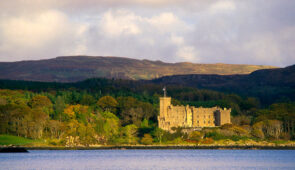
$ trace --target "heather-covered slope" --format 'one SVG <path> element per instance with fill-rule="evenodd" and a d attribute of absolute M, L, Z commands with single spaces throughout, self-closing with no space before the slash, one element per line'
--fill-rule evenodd
<path fill-rule="evenodd" d="M 270 66 L 244 65 L 226 64 L 204 64 L 182 63 L 165 63 L 160 61 L 140 60 L 116 57 L 100 57 L 78 56 L 70 56 L 68 57 L 59 57 L 52 59 L 33 61 L 7 62 L 0 62 L 0 79 L 24 80 L 52 82 L 54 81 L 59 82 L 74 82 L 97 77 L 111 78 L 130 79 L 136 80 L 141 79 L 152 79 L 164 76 L 190 74 L 217 74 L 221 75 L 242 74 L 248 74 L 256 70 L 263 69 L 274 68 Z"/>

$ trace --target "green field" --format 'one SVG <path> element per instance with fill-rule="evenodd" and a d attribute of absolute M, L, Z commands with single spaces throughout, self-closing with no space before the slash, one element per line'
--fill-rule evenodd
<path fill-rule="evenodd" d="M 29 139 L 22 137 L 15 136 L 9 135 L 0 135 L 0 145 L 25 145 L 30 144 L 36 142 L 35 140 Z"/>

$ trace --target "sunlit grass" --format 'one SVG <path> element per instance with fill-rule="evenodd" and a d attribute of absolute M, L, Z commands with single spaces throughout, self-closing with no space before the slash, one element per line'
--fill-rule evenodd
<path fill-rule="evenodd" d="M 9 135 L 0 135 L 0 145 L 25 145 L 30 144 L 36 142 L 35 140 L 29 139 L 22 137 L 15 136 Z"/>

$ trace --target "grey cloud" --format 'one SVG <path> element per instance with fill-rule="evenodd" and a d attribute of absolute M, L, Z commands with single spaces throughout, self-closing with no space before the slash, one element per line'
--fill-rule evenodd
<path fill-rule="evenodd" d="M 9 61 L 29 59 L 51 58 L 61 55 L 76 55 L 80 54 L 95 55 L 122 56 L 143 59 L 161 60 L 171 62 L 188 61 L 192 62 L 215 63 L 263 64 L 281 66 L 295 64 L 294 48 L 295 44 L 295 11 L 295 1 L 289 0 L 271 0 L 267 1 L 257 0 L 242 1 L 238 0 L 190 0 L 186 1 L 178 0 L 169 1 L 165 0 L 160 1 L 152 0 L 128 0 L 124 1 L 106 0 L 97 1 L 91 0 L 83 0 L 66 1 L 48 0 L 42 1 L 38 0 L 26 1 L 16 0 L 12 1 L 0 1 L 0 26 L 11 20 L 16 19 L 27 28 L 37 28 L 36 33 L 46 35 L 47 31 L 52 32 L 52 38 L 45 42 L 46 36 L 40 43 L 39 47 L 29 47 L 14 43 L 17 42 L 0 30 L 0 61 Z M 63 16 L 65 21 L 61 23 L 63 29 L 57 26 L 51 25 L 52 29 L 38 28 L 38 24 L 45 24 L 36 17 L 42 15 L 47 11 L 55 11 L 57 15 L 51 19 L 57 23 L 61 22 L 58 16 Z M 104 27 L 106 21 L 102 19 L 108 12 L 115 15 L 117 11 L 127 11 L 114 17 L 127 17 L 118 19 L 125 22 L 110 23 L 109 27 Z M 172 24 L 167 27 L 162 25 L 170 19 Z M 29 37 L 34 35 L 24 31 Z M 115 36 L 107 35 L 113 31 Z M 178 22 L 172 22 L 174 18 Z M 28 21 L 35 21 L 34 24 Z"/>

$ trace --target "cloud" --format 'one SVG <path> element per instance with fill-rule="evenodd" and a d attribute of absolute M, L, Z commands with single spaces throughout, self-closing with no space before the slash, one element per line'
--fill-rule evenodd
<path fill-rule="evenodd" d="M 213 63 L 266 64 L 270 65 L 283 66 L 295 63 L 294 51 L 295 41 L 295 27 L 294 16 L 295 1 L 283 0 L 279 1 L 275 0 L 263 1 L 249 0 L 245 1 L 231 0 L 134 0 L 62 0 L 32 0 L 28 1 L 18 0 L 0 1 L 0 61 L 9 61 L 51 58 L 62 55 L 94 55 L 121 56 L 144 59 L 162 60 L 168 62 L 190 61 L 190 62 Z"/>
<path fill-rule="evenodd" d="M 137 21 L 138 23 L 141 19 L 141 18 L 126 10 L 122 10 L 112 11 L 111 10 L 103 14 L 101 24 L 102 29 L 107 35 L 112 36 L 119 36 L 123 34 L 129 34 L 133 35 L 140 34 L 141 32 L 140 28 L 137 25 Z"/>
<path fill-rule="evenodd" d="M 189 27 L 186 23 L 182 21 L 175 15 L 171 12 L 165 12 L 163 13 L 162 13 L 149 19 L 147 19 L 147 23 L 148 22 L 153 26 L 159 31 L 164 32 L 173 32 L 173 30 L 177 30 L 186 31 L 190 28 Z"/>
<path fill-rule="evenodd" d="M 46 11 L 36 16 L 32 16 L 28 18 L 20 16 L 21 17 L 14 17 L 5 19 L 1 21 L 2 38 L 4 38 L 6 42 L 12 44 L 16 46 L 35 47 L 39 47 L 43 44 L 48 42 L 59 36 L 63 33 L 63 30 L 67 28 L 66 24 L 67 20 L 66 16 L 59 12 L 55 11 Z"/>
<path fill-rule="evenodd" d="M 168 55 L 170 61 L 178 61 L 177 56 L 175 53 L 178 48 L 183 48 L 185 41 L 182 35 L 185 33 L 190 32 L 190 26 L 184 22 L 171 12 L 164 12 L 149 16 L 145 16 L 139 15 L 129 10 L 116 9 L 118 10 L 109 10 L 102 14 L 102 17 L 99 23 L 96 27 L 98 31 L 96 37 L 99 37 L 99 41 L 93 40 L 91 45 L 95 44 L 97 47 L 93 53 L 97 53 L 107 55 L 115 55 L 141 58 L 158 59 Z M 107 46 L 113 46 L 111 48 Z"/>
<path fill-rule="evenodd" d="M 175 35 L 171 35 L 171 42 L 176 45 L 183 45 L 184 43 L 184 38 L 180 36 Z"/>
<path fill-rule="evenodd" d="M 209 11 L 214 14 L 222 12 L 227 12 L 234 11 L 236 8 L 236 6 L 234 2 L 233 1 L 225 0 L 220 0 L 214 3 L 210 6 Z"/>
<path fill-rule="evenodd" d="M 192 46 L 185 46 L 181 47 L 178 49 L 176 53 L 177 57 L 181 59 L 181 60 L 188 61 L 196 61 L 196 63 L 199 59 L 197 58 L 198 54 L 198 53 L 194 47 Z"/>
<path fill-rule="evenodd" d="M 0 23 L 0 35 L 1 39 L 0 44 L 0 53 L 2 57 L 1 60 L 13 60 L 26 59 L 27 56 L 32 56 L 38 58 L 46 58 L 54 52 L 59 53 L 67 52 L 71 51 L 77 46 L 76 42 L 77 38 L 83 34 L 83 25 L 77 24 L 70 22 L 67 16 L 61 12 L 54 10 L 50 10 L 39 13 L 36 13 L 25 16 L 16 16 L 1 18 Z M 81 49 L 81 45 L 79 48 Z"/>

